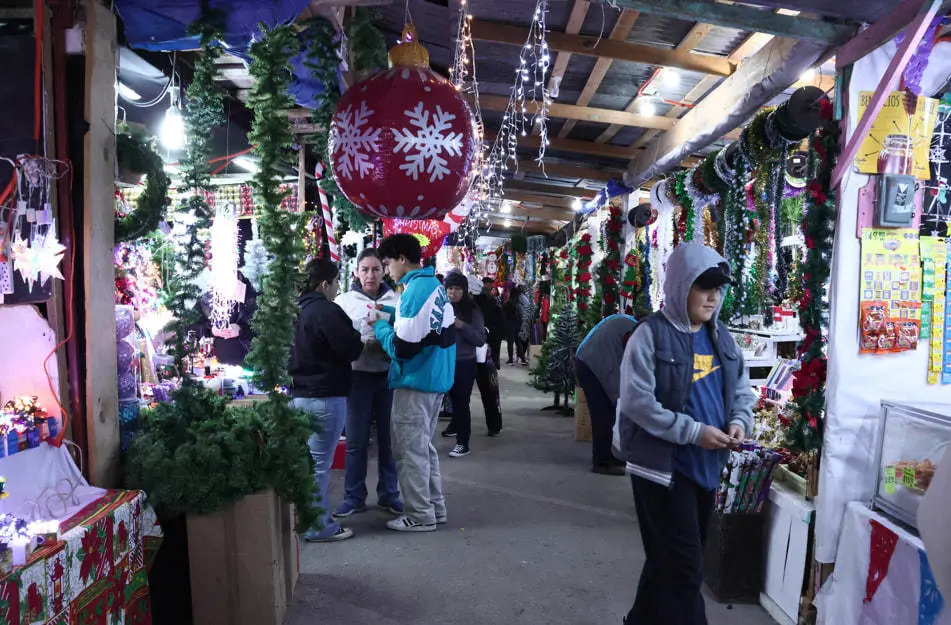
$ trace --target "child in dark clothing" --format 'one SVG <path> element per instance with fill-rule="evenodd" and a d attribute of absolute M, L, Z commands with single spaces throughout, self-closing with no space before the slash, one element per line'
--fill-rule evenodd
<path fill-rule="evenodd" d="M 729 447 L 739 444 L 751 433 L 754 398 L 740 348 L 724 324 L 718 321 L 724 287 L 730 282 L 729 265 L 714 249 L 698 243 L 683 243 L 674 250 L 667 263 L 665 308 L 640 323 L 627 345 L 622 362 L 617 432 L 618 454 L 627 461 L 646 558 L 634 605 L 625 620 L 626 625 L 707 625 L 701 589 L 703 547 L 717 487 Z"/>

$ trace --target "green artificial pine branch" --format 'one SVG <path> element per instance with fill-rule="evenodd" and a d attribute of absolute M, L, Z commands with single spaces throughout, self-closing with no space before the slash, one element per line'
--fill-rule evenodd
<path fill-rule="evenodd" d="M 179 242 L 174 271 L 167 281 L 168 307 L 174 318 L 169 327 L 173 335 L 172 344 L 175 368 L 185 387 L 194 384 L 186 363 L 195 347 L 187 343 L 188 330 L 201 320 L 194 304 L 203 295 L 195 282 L 205 267 L 205 246 L 212 215 L 204 194 L 211 192 L 211 170 L 209 162 L 212 149 L 211 140 L 215 129 L 224 123 L 223 95 L 216 85 L 214 78 L 217 72 L 215 61 L 222 54 L 217 42 L 219 32 L 213 19 L 206 19 L 194 30 L 200 34 L 202 52 L 195 63 L 193 79 L 187 90 L 185 113 L 186 155 L 182 162 L 183 186 L 192 193 L 185 203 L 177 207 L 178 218 L 188 224 L 185 240 Z"/>
<path fill-rule="evenodd" d="M 381 32 L 374 24 L 376 16 L 372 11 L 358 6 L 343 28 L 349 41 L 352 70 L 356 72 L 367 72 L 386 68 L 388 64 L 388 54 L 385 40 Z"/>

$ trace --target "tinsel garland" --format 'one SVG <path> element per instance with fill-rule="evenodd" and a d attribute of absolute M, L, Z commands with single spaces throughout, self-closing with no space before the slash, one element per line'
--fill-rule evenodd
<path fill-rule="evenodd" d="M 584 233 L 579 238 L 573 252 L 575 273 L 574 280 L 574 300 L 579 313 L 579 322 L 590 306 L 592 294 L 592 279 L 590 268 L 592 263 L 593 249 L 591 243 L 591 237 L 590 233 Z"/>
<path fill-rule="evenodd" d="M 697 219 L 696 210 L 691 197 L 686 188 L 689 172 L 685 170 L 675 173 L 675 196 L 682 209 L 682 214 L 679 226 L 680 241 L 692 241 L 696 234 L 696 225 Z"/>
<path fill-rule="evenodd" d="M 721 311 L 721 319 L 728 324 L 740 313 L 746 299 L 746 292 L 744 276 L 748 249 L 746 209 L 746 181 L 749 171 L 749 164 L 741 150 L 735 156 L 734 176 L 729 187 L 721 218 L 725 221 L 723 247 L 725 257 L 730 261 L 733 284 L 727 291 Z"/>
<path fill-rule="evenodd" d="M 217 43 L 219 14 L 214 14 L 199 23 L 196 28 L 200 38 L 201 53 L 196 60 L 192 80 L 186 92 L 185 122 L 186 136 L 186 154 L 182 161 L 183 187 L 191 192 L 187 201 L 177 207 L 174 219 L 184 224 L 183 235 L 176 242 L 174 270 L 170 271 L 167 282 L 167 306 L 173 318 L 169 326 L 174 366 L 184 388 L 197 385 L 186 362 L 197 346 L 188 343 L 188 332 L 201 320 L 194 304 L 203 296 L 196 280 L 205 268 L 205 251 L 211 212 L 205 196 L 212 191 L 209 159 L 212 149 L 211 140 L 215 129 L 224 123 L 223 93 L 216 87 L 215 78 L 217 73 L 216 60 L 222 53 Z"/>
<path fill-rule="evenodd" d="M 666 263 L 674 247 L 674 225 L 670 215 L 661 215 L 655 223 L 650 227 L 651 245 L 650 265 L 651 271 L 650 278 L 651 282 L 650 301 L 654 310 L 660 310 L 664 302 L 664 292 L 666 276 Z"/>
<path fill-rule="evenodd" d="M 694 223 L 694 233 L 691 240 L 705 241 L 705 229 L 707 222 L 706 215 L 719 200 L 719 196 L 704 186 L 701 167 L 697 166 L 685 177 L 684 188 L 696 213 Z"/>
<path fill-rule="evenodd" d="M 831 111 L 825 106 L 822 113 L 826 121 L 825 126 L 810 138 L 810 172 L 812 181 L 807 188 L 802 228 L 807 252 L 801 268 L 802 296 L 798 303 L 800 324 L 805 337 L 799 347 L 801 367 L 794 375 L 792 390 L 793 417 L 786 421 L 788 446 L 795 451 L 818 450 L 822 444 L 827 364 L 823 333 L 828 330 L 828 307 L 825 301 L 826 285 L 830 275 L 834 225 L 836 205 L 831 183 L 831 176 L 838 152 L 838 127 L 831 119 Z"/>
<path fill-rule="evenodd" d="M 651 294 L 651 275 L 650 252 L 650 243 L 646 235 L 640 245 L 640 255 L 644 260 L 642 264 L 641 273 L 642 287 L 633 304 L 634 313 L 637 318 L 644 318 L 651 314 L 652 310 Z"/>
<path fill-rule="evenodd" d="M 620 207 L 613 204 L 609 208 L 608 218 L 603 225 L 603 247 L 605 251 L 605 257 L 598 269 L 602 295 L 602 316 L 606 317 L 618 312 L 620 295 L 618 279 L 621 263 L 621 250 L 623 225 L 622 220 L 622 211 Z"/>

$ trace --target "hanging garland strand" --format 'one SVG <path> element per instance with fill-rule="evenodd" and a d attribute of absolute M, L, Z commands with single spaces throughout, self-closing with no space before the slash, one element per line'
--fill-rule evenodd
<path fill-rule="evenodd" d="M 619 290 L 618 276 L 620 271 L 622 235 L 623 226 L 622 221 L 622 211 L 620 207 L 613 204 L 609 208 L 609 215 L 604 225 L 603 246 L 606 252 L 604 259 L 599 267 L 599 276 L 602 292 L 602 317 L 606 317 L 618 312 L 620 295 Z"/>
<path fill-rule="evenodd" d="M 686 189 L 686 181 L 689 174 L 688 170 L 682 170 L 675 175 L 675 195 L 679 204 L 682 208 L 681 219 L 678 225 L 681 242 L 686 241 L 692 241 L 695 235 L 696 221 L 697 217 L 695 208 L 692 200 Z"/>
<path fill-rule="evenodd" d="M 746 237 L 746 194 L 745 185 L 749 170 L 749 164 L 741 150 L 735 156 L 733 177 L 727 195 L 723 212 L 724 226 L 724 251 L 731 264 L 733 284 L 728 290 L 721 311 L 721 320 L 728 324 L 741 312 L 746 300 L 746 288 L 744 276 L 747 254 L 749 247 Z"/>
<path fill-rule="evenodd" d="M 590 306 L 592 291 L 591 287 L 592 277 L 589 270 L 592 263 L 593 249 L 591 243 L 591 234 L 585 233 L 579 239 L 574 251 L 575 262 L 574 297 L 578 311 L 579 322 L 582 322 L 584 317 Z"/>
<path fill-rule="evenodd" d="M 287 191 L 280 191 L 283 168 L 291 164 L 290 149 L 294 142 L 288 118 L 280 113 L 294 105 L 288 93 L 291 75 L 289 60 L 299 49 L 293 26 L 285 25 L 268 30 L 262 24 L 262 37 L 250 47 L 250 72 L 255 81 L 250 93 L 249 105 L 254 115 L 249 139 L 259 160 L 259 169 L 252 181 L 257 219 L 262 242 L 271 258 L 268 274 L 264 277 L 252 326 L 256 330 L 247 362 L 254 372 L 254 383 L 268 391 L 268 401 L 255 407 L 264 425 L 263 437 L 270 485 L 283 497 L 295 503 L 300 527 L 314 527 L 319 513 L 313 504 L 314 486 L 305 436 L 310 428 L 307 416 L 291 407 L 279 388 L 289 383 L 287 369 L 297 313 L 296 298 L 301 279 L 299 264 L 304 252 L 301 233 L 305 225 L 303 216 L 280 208 Z"/>
<path fill-rule="evenodd" d="M 831 107 L 823 107 L 826 125 L 810 139 L 810 171 L 813 181 L 807 189 L 802 227 L 807 252 L 801 268 L 802 284 L 802 296 L 799 302 L 800 323 L 805 337 L 799 348 L 801 367 L 794 375 L 792 391 L 793 418 L 786 421 L 788 446 L 795 451 L 807 451 L 820 449 L 822 443 L 827 365 L 823 333 L 828 330 L 828 307 L 825 301 L 827 281 L 830 277 L 833 233 L 836 206 L 831 183 L 831 174 L 835 166 L 838 149 L 838 127 L 831 119 Z"/>
<path fill-rule="evenodd" d="M 167 203 L 167 198 L 170 181 L 164 170 L 164 163 L 151 142 L 143 137 L 137 136 L 123 128 L 117 134 L 116 156 L 120 171 L 127 170 L 137 174 L 145 174 L 145 188 L 137 199 L 135 210 L 123 217 L 117 217 L 115 225 L 115 244 L 131 241 L 145 236 L 155 231 L 164 216 Z"/>
<path fill-rule="evenodd" d="M 250 51 L 253 60 L 249 70 L 255 82 L 250 93 L 249 105 L 254 114 L 249 140 L 259 161 L 259 168 L 251 183 L 255 196 L 255 207 L 261 238 L 268 253 L 272 258 L 259 300 L 266 303 L 259 306 L 252 322 L 257 331 L 248 360 L 255 372 L 255 380 L 259 387 L 275 395 L 279 387 L 288 383 L 287 366 L 297 310 L 296 304 L 297 288 L 300 283 L 299 262 L 303 252 L 302 239 L 296 232 L 303 227 L 299 215 L 281 209 L 281 203 L 288 192 L 280 190 L 283 166 L 291 165 L 289 151 L 294 141 L 287 117 L 280 112 L 293 107 L 293 101 L 287 93 L 291 75 L 288 62 L 298 46 L 294 31 L 287 25 L 263 31 L 263 38 L 253 44 Z"/>
<path fill-rule="evenodd" d="M 220 31 L 216 21 L 217 15 L 198 22 L 195 29 L 200 36 L 201 52 L 195 63 L 193 79 L 187 90 L 185 123 L 186 135 L 186 155 L 182 162 L 183 186 L 192 192 L 186 203 L 176 209 L 177 218 L 188 226 L 183 241 L 178 241 L 175 267 L 167 282 L 167 305 L 174 318 L 168 328 L 174 337 L 171 342 L 175 367 L 184 387 L 197 384 L 187 370 L 186 361 L 196 347 L 187 342 L 189 330 L 201 319 L 193 304 L 203 295 L 195 282 L 205 267 L 205 245 L 212 212 L 204 195 L 211 191 L 211 177 L 209 160 L 211 152 L 211 139 L 214 129 L 224 123 L 223 95 L 217 88 L 214 80 L 217 70 L 215 63 L 221 52 L 216 40 Z"/>

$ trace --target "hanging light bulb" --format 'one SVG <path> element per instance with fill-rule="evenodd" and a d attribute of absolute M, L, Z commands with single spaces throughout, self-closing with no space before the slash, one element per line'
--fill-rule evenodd
<path fill-rule="evenodd" d="M 670 88 L 675 88 L 679 86 L 681 81 L 681 76 L 675 69 L 667 68 L 662 71 L 661 76 L 663 85 Z"/>
<path fill-rule="evenodd" d="M 801 82 L 810 82 L 814 80 L 816 75 L 816 71 L 815 68 L 808 68 L 800 77 Z"/>
<path fill-rule="evenodd" d="M 185 126 L 181 111 L 178 105 L 178 87 L 170 88 L 171 100 L 171 105 L 166 112 L 160 131 L 160 139 L 163 146 L 170 151 L 177 151 L 182 149 L 185 144 Z"/>
<path fill-rule="evenodd" d="M 646 116 L 652 116 L 656 114 L 656 107 L 653 102 L 649 99 L 643 99 L 639 105 L 639 109 L 640 113 Z"/>

